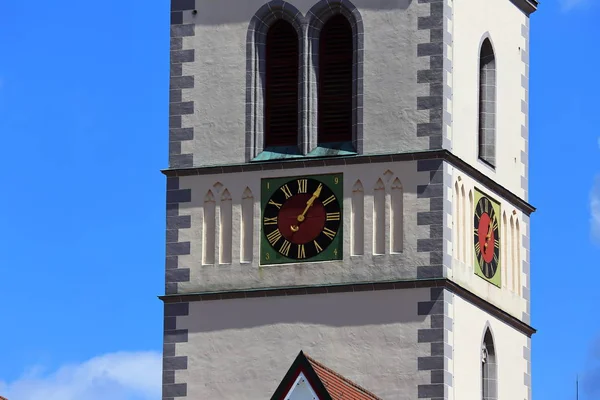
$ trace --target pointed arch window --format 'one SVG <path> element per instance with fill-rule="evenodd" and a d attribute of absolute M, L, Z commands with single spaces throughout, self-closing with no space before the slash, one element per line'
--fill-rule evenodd
<path fill-rule="evenodd" d="M 264 111 L 265 147 L 278 146 L 294 146 L 298 144 L 299 122 L 298 116 L 299 112 L 298 102 L 299 68 L 299 41 L 295 28 L 288 22 L 279 18 L 268 30 L 266 41 L 266 62 Z"/>
<path fill-rule="evenodd" d="M 320 33 L 319 46 L 318 105 L 318 143 L 352 142 L 353 116 L 353 34 L 351 24 L 343 14 L 336 14 L 325 23 Z"/>
<path fill-rule="evenodd" d="M 479 71 L 479 158 L 492 166 L 496 164 L 495 146 L 496 138 L 496 67 L 494 51 L 490 40 L 487 37 L 483 42 L 480 50 Z"/>
<path fill-rule="evenodd" d="M 497 365 L 495 348 L 490 330 L 487 328 L 481 348 L 481 380 L 482 400 L 497 400 Z"/>

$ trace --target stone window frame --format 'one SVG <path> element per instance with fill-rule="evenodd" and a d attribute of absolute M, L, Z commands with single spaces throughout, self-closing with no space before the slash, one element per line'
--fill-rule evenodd
<path fill-rule="evenodd" d="M 320 0 L 307 12 L 308 68 L 308 90 L 307 107 L 309 111 L 308 116 L 308 141 L 310 149 L 318 148 L 318 87 L 319 65 L 319 44 L 321 31 L 328 19 L 338 14 L 342 14 L 348 21 L 352 27 L 353 45 L 352 78 L 353 83 L 352 92 L 352 146 L 357 154 L 362 154 L 363 150 L 363 83 L 364 61 L 364 27 L 361 15 L 356 6 L 347 0 Z"/>
<path fill-rule="evenodd" d="M 498 61 L 496 49 L 493 41 L 488 31 L 482 35 L 478 46 L 477 61 L 477 150 L 476 148 L 478 160 L 493 170 L 495 170 L 497 163 L 497 143 L 498 139 L 497 130 L 498 115 L 497 111 L 498 105 Z M 481 51 L 483 46 L 486 41 L 488 41 L 490 45 L 494 59 L 494 97 L 493 112 L 494 118 L 492 134 L 493 136 L 493 155 L 491 159 L 483 154 L 482 147 L 481 116 L 481 83 Z"/>
<path fill-rule="evenodd" d="M 480 379 L 482 400 L 498 400 L 498 358 L 496 342 L 491 328 L 488 322 L 486 324 L 483 331 L 481 343 L 481 352 L 480 357 L 481 369 Z M 484 362 L 484 355 L 486 359 Z"/>
<path fill-rule="evenodd" d="M 306 18 L 294 5 L 282 0 L 272 0 L 261 7 L 252 18 L 248 26 L 246 45 L 246 122 L 245 155 L 247 161 L 251 161 L 268 149 L 264 145 L 264 111 L 266 34 L 269 28 L 277 19 L 283 19 L 292 24 L 298 35 L 299 41 L 299 83 L 298 110 L 299 114 L 298 139 L 298 153 L 291 157 L 314 156 L 324 155 L 319 152 L 309 154 L 318 147 L 318 121 L 317 117 L 318 103 L 317 90 L 318 86 L 319 46 L 320 31 L 327 19 L 337 14 L 343 14 L 348 20 L 352 28 L 353 38 L 352 143 L 353 151 L 359 154 L 363 153 L 363 77 L 364 55 L 364 28 L 361 16 L 356 6 L 347 0 L 320 0 L 308 12 Z"/>
<path fill-rule="evenodd" d="M 303 80 L 305 67 L 305 23 L 301 12 L 289 3 L 279 0 L 275 0 L 263 5 L 252 18 L 247 31 L 246 52 L 246 141 L 245 146 L 246 158 L 249 162 L 265 150 L 264 142 L 264 106 L 266 67 L 266 46 L 267 32 L 275 21 L 282 19 L 290 23 L 297 33 L 299 44 L 299 86 L 298 111 L 300 115 L 298 122 L 298 149 L 305 148 L 304 137 L 303 116 L 305 112 L 305 107 L 303 107 L 304 87 Z"/>

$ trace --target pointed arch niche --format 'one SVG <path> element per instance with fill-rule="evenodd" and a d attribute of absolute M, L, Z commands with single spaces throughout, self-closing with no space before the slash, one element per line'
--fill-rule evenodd
<path fill-rule="evenodd" d="M 464 184 L 462 184 L 461 187 L 460 199 L 461 215 L 460 223 L 461 225 L 461 236 L 460 240 L 462 261 L 465 263 L 467 262 L 467 255 L 466 257 L 467 247 L 468 235 L 470 231 L 468 228 L 468 214 L 466 211 L 466 197 Z"/>
<path fill-rule="evenodd" d="M 386 195 L 385 190 L 385 186 L 382 180 L 379 178 L 374 187 L 373 206 L 373 254 L 385 254 L 385 230 L 386 220 L 385 201 Z"/>
<path fill-rule="evenodd" d="M 203 250 L 202 263 L 206 265 L 210 264 L 214 264 L 215 260 L 215 212 L 216 210 L 215 197 L 210 189 L 205 196 L 204 200 L 203 209 L 204 216 L 203 221 Z"/>
<path fill-rule="evenodd" d="M 240 256 L 241 262 L 251 262 L 253 258 L 253 242 L 254 220 L 254 200 L 253 195 L 250 189 L 247 186 L 242 195 L 241 240 L 241 252 Z"/>
<path fill-rule="evenodd" d="M 521 243 L 521 239 L 519 221 L 517 217 L 515 225 L 515 233 L 515 278 L 516 276 L 515 283 L 515 293 L 521 296 Z"/>
<path fill-rule="evenodd" d="M 461 221 L 460 214 L 460 202 L 458 181 L 454 184 L 453 203 L 454 207 L 453 220 L 453 255 L 455 259 L 460 260 L 460 250 L 459 241 L 461 236 L 461 232 L 460 221 Z"/>
<path fill-rule="evenodd" d="M 363 186 L 360 180 L 357 180 L 352 189 L 352 214 L 351 225 L 352 255 L 364 255 L 364 191 Z"/>
<path fill-rule="evenodd" d="M 390 247 L 392 252 L 399 253 L 403 251 L 403 245 L 404 241 L 403 234 L 403 188 L 400 181 L 397 177 L 393 182 L 391 188 L 391 201 L 390 210 L 391 224 Z"/>
<path fill-rule="evenodd" d="M 219 260 L 219 264 L 230 264 L 232 256 L 232 199 L 229 192 L 226 188 L 222 194 L 220 201 L 219 214 L 220 227 L 219 232 L 219 253 L 220 251 Z"/>
<path fill-rule="evenodd" d="M 516 264 L 515 255 L 516 251 L 515 240 L 515 225 L 514 218 L 511 214 L 510 221 L 510 262 L 508 270 L 509 270 L 508 283 L 510 290 L 514 292 L 515 286 L 515 262 Z"/>
<path fill-rule="evenodd" d="M 508 286 L 507 276 L 508 272 L 507 271 L 509 267 L 510 263 L 508 257 L 508 237 L 507 233 L 508 225 L 507 221 L 506 212 L 503 212 L 502 220 L 501 243 L 502 250 L 501 255 L 501 269 L 502 287 L 507 288 Z"/>
<path fill-rule="evenodd" d="M 468 209 L 466 213 L 466 227 L 467 227 L 466 231 L 468 232 L 466 240 L 467 246 L 467 255 L 466 260 L 468 265 L 473 265 L 474 261 L 474 244 L 472 239 L 473 221 L 474 205 L 474 201 L 473 190 L 469 190 L 468 201 Z"/>

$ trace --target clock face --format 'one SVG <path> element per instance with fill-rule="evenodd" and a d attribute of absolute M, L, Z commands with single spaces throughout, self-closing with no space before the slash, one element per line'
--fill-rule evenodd
<path fill-rule="evenodd" d="M 476 268 L 476 273 L 485 279 L 499 286 L 500 282 L 500 273 L 499 269 L 500 263 L 500 231 L 498 215 L 499 215 L 499 205 L 486 196 L 476 192 L 476 198 L 479 197 L 475 206 L 474 215 L 474 251 Z"/>
<path fill-rule="evenodd" d="M 263 198 L 261 264 L 271 264 L 293 262 L 318 261 L 341 259 L 341 239 L 342 203 L 341 194 L 342 184 L 341 175 L 322 175 L 279 179 L 263 180 Z"/>

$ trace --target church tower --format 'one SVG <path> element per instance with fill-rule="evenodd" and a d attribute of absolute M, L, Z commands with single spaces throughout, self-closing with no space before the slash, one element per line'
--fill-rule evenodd
<path fill-rule="evenodd" d="M 164 301 L 163 400 L 306 398 L 301 394 L 276 390 L 298 354 L 307 354 L 382 399 L 531 400 L 530 263 L 530 214 L 535 210 L 528 202 L 528 131 L 529 17 L 537 8 L 537 0 L 171 0 L 169 159 L 166 200 L 166 279 Z"/>

